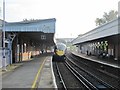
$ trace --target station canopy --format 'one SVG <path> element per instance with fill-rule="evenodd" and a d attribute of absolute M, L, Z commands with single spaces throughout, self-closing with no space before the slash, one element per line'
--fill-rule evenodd
<path fill-rule="evenodd" d="M 50 19 L 38 20 L 26 20 L 19 22 L 6 22 L 5 25 L 5 29 L 6 33 L 13 33 L 18 34 L 22 36 L 29 37 L 29 38 L 34 40 L 38 42 L 47 44 L 54 43 L 53 39 L 54 37 L 55 29 L 55 25 L 56 19 L 54 18 Z"/>
<path fill-rule="evenodd" d="M 119 34 L 120 36 L 120 29 L 119 31 L 120 27 L 120 18 L 119 18 L 117 19 L 116 19 L 110 22 L 104 24 L 98 27 L 97 27 L 94 29 L 85 33 L 85 34 L 80 35 L 75 39 L 71 42 L 75 45 L 86 42 L 99 39 L 102 38 L 104 38 L 114 36 Z"/>

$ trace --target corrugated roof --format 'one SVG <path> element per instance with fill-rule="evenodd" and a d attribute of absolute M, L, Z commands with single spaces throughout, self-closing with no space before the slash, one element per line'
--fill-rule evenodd
<path fill-rule="evenodd" d="M 55 25 L 56 19 L 54 18 L 50 19 L 38 20 L 25 21 L 17 22 L 7 22 L 5 25 L 5 30 L 9 32 L 41 32 L 50 33 L 54 33 L 55 31 Z"/>
<path fill-rule="evenodd" d="M 7 22 L 6 25 L 20 25 L 31 24 L 40 23 L 44 23 L 56 21 L 56 19 L 54 18 L 50 19 L 37 19 L 33 20 L 35 19 L 31 20 L 33 19 L 30 20 L 17 22 Z"/>

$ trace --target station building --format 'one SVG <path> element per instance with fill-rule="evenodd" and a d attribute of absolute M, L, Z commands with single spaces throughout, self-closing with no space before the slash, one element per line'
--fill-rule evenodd
<path fill-rule="evenodd" d="M 5 34 L 6 41 L 5 39 L 6 45 L 5 43 L 6 47 L 7 52 L 8 50 L 8 55 L 5 55 L 9 57 L 9 60 L 7 60 L 7 64 L 12 64 L 12 63 L 24 61 L 29 60 L 33 57 L 42 53 L 49 52 L 51 51 L 51 49 L 54 45 L 54 40 L 55 28 L 55 24 L 56 20 L 55 18 L 51 18 L 51 19 L 38 20 L 34 20 L 28 21 L 29 20 L 18 22 L 6 22 L 5 24 L 5 28 L 6 36 Z"/>
<path fill-rule="evenodd" d="M 119 23 L 120 18 L 117 19 L 102 25 L 84 34 L 80 35 L 75 39 L 72 41 L 73 45 L 76 45 L 77 47 L 77 49 L 78 53 L 82 53 L 84 54 L 97 56 L 100 57 L 98 56 L 102 56 L 115 60 L 120 60 L 120 52 L 119 54 L 120 48 L 120 21 Z"/>

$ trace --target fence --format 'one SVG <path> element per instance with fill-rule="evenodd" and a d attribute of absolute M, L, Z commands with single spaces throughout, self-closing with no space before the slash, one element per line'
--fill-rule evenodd
<path fill-rule="evenodd" d="M 3 60 L 3 51 L 1 46 L 0 48 L 0 68 L 4 67 L 5 65 L 5 60 Z M 5 50 L 6 62 L 6 66 L 10 64 L 9 55 L 9 50 L 7 49 Z"/>

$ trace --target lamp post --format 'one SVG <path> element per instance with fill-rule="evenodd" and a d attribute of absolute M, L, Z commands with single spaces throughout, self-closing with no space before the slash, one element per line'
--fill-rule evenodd
<path fill-rule="evenodd" d="M 3 0 L 3 59 L 5 63 L 4 68 L 5 72 L 7 70 L 6 67 L 6 61 L 5 48 L 5 0 Z"/>

